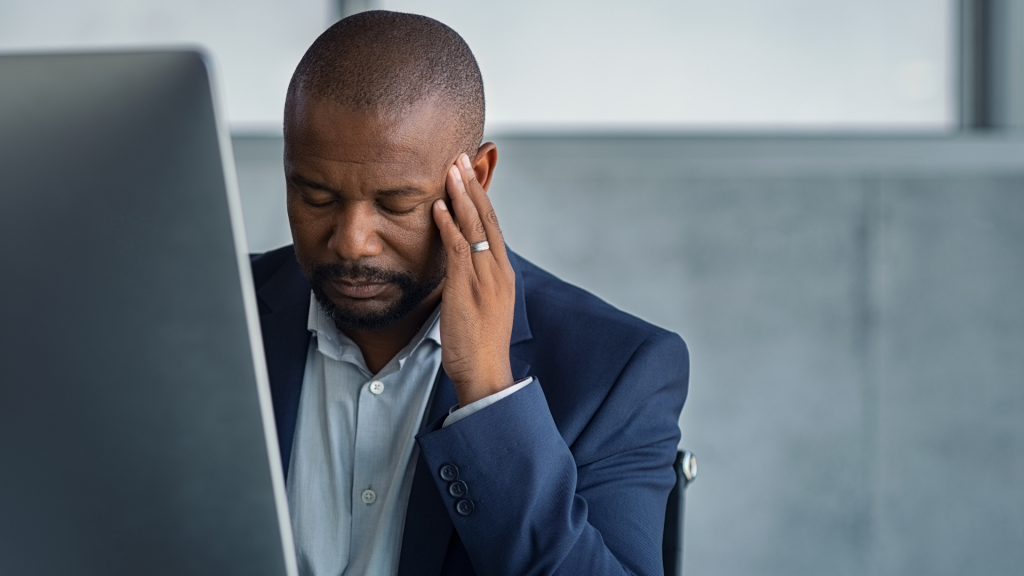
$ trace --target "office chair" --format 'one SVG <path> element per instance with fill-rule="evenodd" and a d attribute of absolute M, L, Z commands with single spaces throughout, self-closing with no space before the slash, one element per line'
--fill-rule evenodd
<path fill-rule="evenodd" d="M 685 503 L 685 492 L 688 485 L 695 480 L 697 472 L 697 464 L 695 456 L 690 451 L 678 451 L 673 467 L 676 473 L 676 483 L 669 495 L 667 504 L 663 540 L 663 559 L 665 576 L 681 576 L 683 567 L 683 534 Z"/>

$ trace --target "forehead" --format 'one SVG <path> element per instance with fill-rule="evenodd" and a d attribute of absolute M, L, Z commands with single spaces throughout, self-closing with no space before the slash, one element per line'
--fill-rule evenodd
<path fill-rule="evenodd" d="M 359 172 L 361 176 L 398 182 L 443 180 L 445 172 L 458 153 L 451 144 L 453 131 L 449 113 L 434 100 L 425 100 L 399 113 L 391 113 L 377 109 L 353 109 L 325 100 L 299 96 L 286 118 L 285 164 L 287 169 L 323 172 L 326 178 L 337 172 Z"/>

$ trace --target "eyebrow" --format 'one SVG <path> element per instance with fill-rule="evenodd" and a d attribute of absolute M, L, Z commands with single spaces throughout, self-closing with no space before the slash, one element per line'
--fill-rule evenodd
<path fill-rule="evenodd" d="M 288 175 L 289 180 L 290 180 L 296 184 L 309 188 L 326 191 L 337 194 L 337 191 L 324 184 L 307 179 L 299 175 L 293 173 Z"/>
<path fill-rule="evenodd" d="M 402 186 L 402 187 L 382 189 L 377 191 L 377 194 L 390 197 L 401 196 L 413 196 L 430 194 L 430 191 L 412 186 Z M 319 182 L 313 181 L 296 174 L 291 174 L 289 177 L 291 181 L 302 186 L 313 189 L 326 191 L 338 195 L 339 191 Z"/>
<path fill-rule="evenodd" d="M 412 196 L 429 194 L 428 190 L 412 187 L 398 187 L 400 188 L 386 189 L 378 191 L 378 194 L 386 196 Z"/>

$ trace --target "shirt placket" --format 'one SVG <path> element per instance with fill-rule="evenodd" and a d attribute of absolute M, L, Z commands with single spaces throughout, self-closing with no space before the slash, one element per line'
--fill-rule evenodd
<path fill-rule="evenodd" d="M 391 425 L 389 385 L 390 377 L 368 379 L 361 384 L 358 394 L 352 491 L 352 528 L 353 546 L 367 546 L 373 543 L 358 542 L 362 535 L 371 535 L 377 532 L 376 526 L 381 520 L 381 516 L 390 487 L 388 483 L 389 476 L 386 472 L 390 458 L 389 447 L 380 445 L 386 428 Z"/>

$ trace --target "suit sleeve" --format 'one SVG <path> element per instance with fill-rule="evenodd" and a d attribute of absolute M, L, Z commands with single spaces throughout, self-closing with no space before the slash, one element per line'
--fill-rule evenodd
<path fill-rule="evenodd" d="M 422 453 L 433 471 L 452 464 L 464 486 L 456 486 L 435 474 L 433 478 L 477 573 L 516 576 L 531 574 L 663 575 L 661 549 L 666 501 L 675 480 L 672 465 L 679 438 L 678 417 L 686 397 L 689 365 L 685 344 L 675 334 L 663 333 L 647 339 L 632 355 L 601 405 L 570 449 L 557 429 L 537 379 L 518 392 L 445 428 L 436 423 L 418 437 Z"/>

